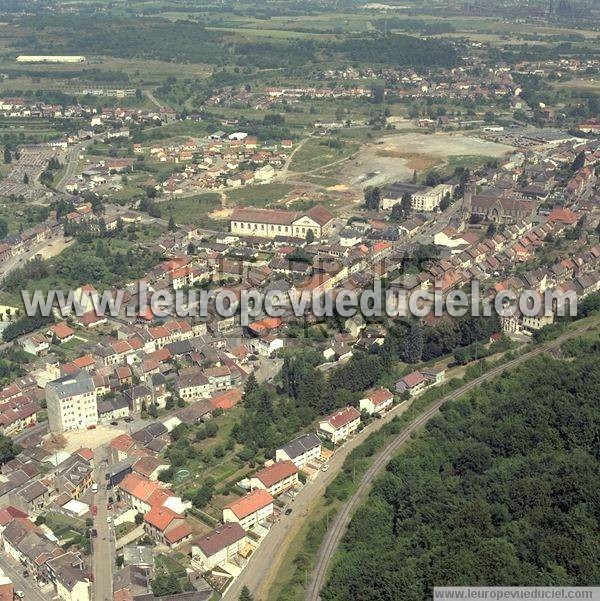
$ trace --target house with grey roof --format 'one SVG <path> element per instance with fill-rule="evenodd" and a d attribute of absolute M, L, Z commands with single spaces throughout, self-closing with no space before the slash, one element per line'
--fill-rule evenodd
<path fill-rule="evenodd" d="M 319 437 L 314 433 L 309 433 L 293 440 L 280 448 L 276 450 L 276 461 L 280 461 L 291 460 L 299 469 L 307 465 L 313 461 L 320 459 L 322 446 Z"/>

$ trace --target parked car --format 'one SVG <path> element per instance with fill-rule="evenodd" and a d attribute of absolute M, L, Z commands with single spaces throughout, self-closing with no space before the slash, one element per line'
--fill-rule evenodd
<path fill-rule="evenodd" d="M 321 471 L 324 472 L 325 472 L 329 469 L 329 465 L 328 463 L 324 463 L 321 467 Z"/>
<path fill-rule="evenodd" d="M 91 531 L 91 535 L 93 538 L 97 537 L 97 533 L 98 534 L 96 529 L 92 529 Z"/>
<path fill-rule="evenodd" d="M 113 421 L 110 422 L 110 425 L 115 426 L 119 425 L 118 424 L 118 422 L 113 420 Z"/>
<path fill-rule="evenodd" d="M 18 590 L 14 592 L 14 594 L 17 598 L 22 599 L 24 598 L 25 594 L 22 590 Z"/>
<path fill-rule="evenodd" d="M 125 416 L 127 417 L 124 417 L 124 421 L 128 423 L 133 421 L 133 418 L 129 416 Z"/>
<path fill-rule="evenodd" d="M 290 515 L 292 512 L 293 511 L 292 508 L 287 508 L 285 511 L 285 515 Z"/>
<path fill-rule="evenodd" d="M 97 516 L 98 511 L 98 507 L 95 505 L 93 505 L 92 508 L 92 516 Z"/>

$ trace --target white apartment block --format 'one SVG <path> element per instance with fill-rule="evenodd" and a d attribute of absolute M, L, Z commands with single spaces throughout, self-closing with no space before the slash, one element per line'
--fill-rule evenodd
<path fill-rule="evenodd" d="M 86 372 L 79 372 L 73 375 L 68 375 L 48 383 L 45 390 L 50 432 L 62 432 L 89 427 L 98 423 L 97 397 L 95 386 L 92 377 Z"/>
<path fill-rule="evenodd" d="M 452 194 L 454 186 L 447 184 L 440 184 L 432 188 L 417 192 L 414 193 L 411 197 L 411 205 L 414 211 L 419 211 L 430 212 L 436 210 L 447 193 Z"/>

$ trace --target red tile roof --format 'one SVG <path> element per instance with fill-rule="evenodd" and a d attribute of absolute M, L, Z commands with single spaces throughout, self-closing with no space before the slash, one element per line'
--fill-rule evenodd
<path fill-rule="evenodd" d="M 162 532 L 175 520 L 184 520 L 181 516 L 169 509 L 164 507 L 154 507 L 144 516 L 144 521 L 152 526 Z"/>
<path fill-rule="evenodd" d="M 273 503 L 273 498 L 267 491 L 260 489 L 256 489 L 247 495 L 225 506 L 226 509 L 230 509 L 235 514 L 238 519 L 242 519 L 264 508 Z"/>
<path fill-rule="evenodd" d="M 158 483 L 154 482 L 133 473 L 131 473 L 126 475 L 124 479 L 118 485 L 121 490 L 142 501 L 149 501 L 150 497 L 159 489 Z"/>
<path fill-rule="evenodd" d="M 414 372 L 409 374 L 401 379 L 401 380 L 408 388 L 412 388 L 425 380 L 424 376 L 419 372 Z"/>
<path fill-rule="evenodd" d="M 62 339 L 68 338 L 74 334 L 74 330 L 65 322 L 61 322 L 53 326 L 51 329 L 53 333 L 57 338 Z"/>
<path fill-rule="evenodd" d="M 326 420 L 333 428 L 338 429 L 360 418 L 360 413 L 355 407 L 349 406 L 345 408 L 340 410 L 329 416 Z"/>
<path fill-rule="evenodd" d="M 374 405 L 378 405 L 382 404 L 391 398 L 393 398 L 393 394 L 389 390 L 385 388 L 380 388 L 370 392 L 366 396 Z"/>
<path fill-rule="evenodd" d="M 183 523 L 164 534 L 165 539 L 171 544 L 174 544 L 179 542 L 192 534 L 192 530 L 187 522 L 183 522 Z"/>
<path fill-rule="evenodd" d="M 116 449 L 120 451 L 126 452 L 134 445 L 134 441 L 132 437 L 126 434 L 122 434 L 110 441 L 109 446 Z"/>
<path fill-rule="evenodd" d="M 287 460 L 283 461 L 277 462 L 270 466 L 262 469 L 255 474 L 254 477 L 260 480 L 265 487 L 269 488 L 275 484 L 299 472 L 293 461 Z"/>

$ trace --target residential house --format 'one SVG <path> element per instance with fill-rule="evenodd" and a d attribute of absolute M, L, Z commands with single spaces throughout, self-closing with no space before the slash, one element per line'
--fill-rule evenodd
<path fill-rule="evenodd" d="M 280 448 L 276 450 L 276 461 L 290 460 L 300 469 L 313 461 L 320 459 L 322 446 L 319 437 L 314 433 L 309 433 L 293 440 Z"/>
<path fill-rule="evenodd" d="M 260 470 L 250 478 L 250 484 L 252 489 L 262 489 L 267 491 L 271 496 L 275 497 L 289 489 L 298 485 L 298 468 L 291 460 L 277 461 L 271 465 Z"/>
<path fill-rule="evenodd" d="M 361 411 L 365 411 L 370 415 L 383 413 L 391 408 L 393 404 L 393 395 L 387 388 L 378 388 L 367 393 L 365 398 L 359 400 L 359 406 Z"/>
<path fill-rule="evenodd" d="M 274 509 L 273 503 L 274 499 L 266 490 L 260 489 L 256 489 L 243 497 L 232 502 L 225 506 L 223 510 L 223 522 L 237 522 L 245 530 L 252 528 L 264 522 L 273 515 Z"/>
<path fill-rule="evenodd" d="M 249 540 L 244 529 L 236 522 L 229 522 L 219 526 L 207 534 L 192 541 L 192 547 L 191 551 L 192 559 L 192 565 L 202 572 L 208 571 L 227 562 L 233 562 L 240 551 L 249 544 Z"/>
<path fill-rule="evenodd" d="M 342 442 L 358 429 L 360 422 L 360 412 L 354 407 L 348 406 L 335 412 L 323 420 L 319 421 L 319 432 L 330 440 L 335 444 Z"/>
<path fill-rule="evenodd" d="M 414 372 L 402 378 L 396 383 L 396 391 L 400 393 L 408 392 L 412 396 L 416 395 L 423 391 L 426 386 L 427 382 L 422 373 L 418 372 Z"/>

